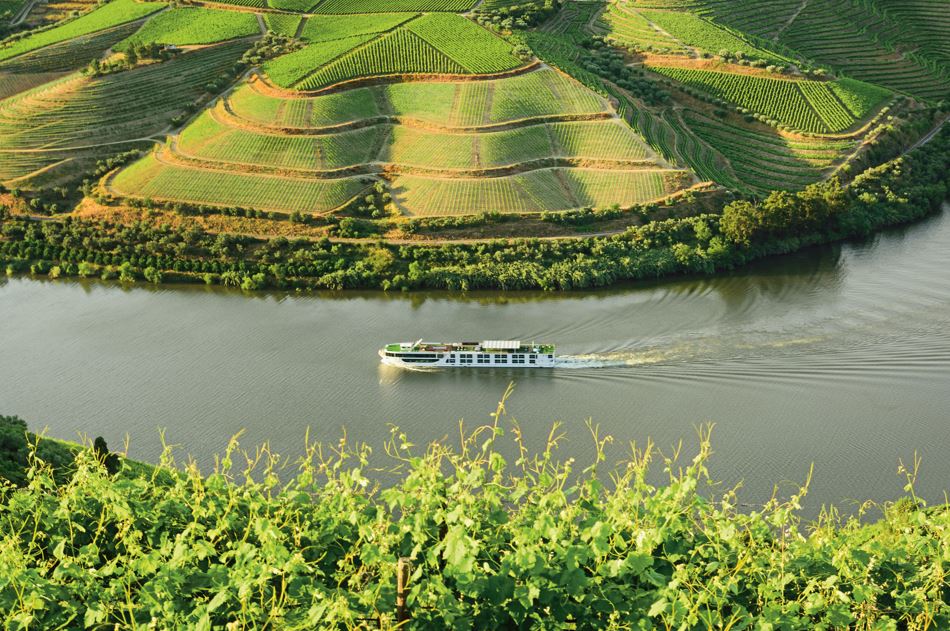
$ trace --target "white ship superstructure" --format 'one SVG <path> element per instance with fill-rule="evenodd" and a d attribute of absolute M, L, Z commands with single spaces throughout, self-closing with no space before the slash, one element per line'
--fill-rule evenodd
<path fill-rule="evenodd" d="M 379 351 L 382 362 L 388 365 L 406 368 L 424 368 L 428 367 L 451 368 L 551 368 L 555 366 L 555 346 L 547 344 L 525 343 L 518 341 L 492 340 L 480 342 L 435 343 L 425 342 L 421 339 L 415 342 L 390 344 Z"/>

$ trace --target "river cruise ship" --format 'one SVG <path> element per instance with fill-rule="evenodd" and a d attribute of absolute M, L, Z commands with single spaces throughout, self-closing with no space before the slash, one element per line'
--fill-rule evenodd
<path fill-rule="evenodd" d="M 384 364 L 405 368 L 425 368 L 429 367 L 448 368 L 553 368 L 555 364 L 555 346 L 546 344 L 524 343 L 520 341 L 501 341 L 497 340 L 478 342 L 432 343 L 419 340 L 413 343 L 399 343 L 389 344 L 378 352 Z"/>

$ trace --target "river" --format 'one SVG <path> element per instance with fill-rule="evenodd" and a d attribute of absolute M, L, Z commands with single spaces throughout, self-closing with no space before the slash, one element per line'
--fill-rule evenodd
<path fill-rule="evenodd" d="M 924 459 L 917 490 L 932 500 L 942 500 L 950 471 L 950 211 L 912 226 L 888 232 L 865 242 L 824 247 L 762 262 L 727 276 L 688 279 L 585 294 L 248 294 L 201 287 L 124 287 L 97 282 L 0 279 L 0 414 L 17 414 L 58 438 L 102 435 L 115 448 L 129 435 L 131 456 L 154 460 L 160 448 L 159 427 L 183 457 L 190 453 L 205 470 L 230 436 L 244 428 L 243 445 L 267 442 L 280 454 L 299 455 L 308 426 L 312 438 L 333 443 L 342 433 L 380 448 L 396 424 L 417 443 L 457 435 L 460 418 L 469 428 L 486 421 L 510 380 L 517 383 L 508 407 L 533 447 L 540 446 L 554 421 L 562 421 L 567 438 L 560 453 L 583 462 L 593 454 L 587 419 L 615 438 L 607 455 L 622 461 L 631 442 L 652 439 L 666 451 L 683 438 L 685 454 L 693 454 L 697 426 L 714 421 L 712 474 L 728 486 L 742 482 L 741 499 L 754 503 L 767 500 L 775 484 L 786 494 L 804 480 L 812 462 L 816 470 L 808 498 L 808 513 L 829 502 L 848 510 L 856 499 L 886 500 L 900 495 L 904 482 L 896 473 L 899 460 Z M 432 339 L 509 338 L 555 342 L 571 367 L 547 371 L 489 371 L 403 372 L 380 365 L 375 350 L 386 342 L 422 338 Z"/>

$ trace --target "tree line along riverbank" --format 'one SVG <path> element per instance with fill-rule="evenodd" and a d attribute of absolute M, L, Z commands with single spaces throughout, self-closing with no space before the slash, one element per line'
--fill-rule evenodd
<path fill-rule="evenodd" d="M 0 262 L 7 274 L 28 273 L 53 277 L 76 276 L 133 282 L 194 282 L 254 289 L 337 289 L 370 288 L 389 290 L 438 289 L 564 290 L 600 287 L 623 282 L 681 274 L 710 273 L 735 268 L 760 257 L 789 252 L 820 243 L 865 236 L 881 228 L 912 221 L 937 211 L 948 197 L 947 172 L 950 160 L 950 132 L 945 128 L 928 143 L 910 153 L 863 172 L 845 186 L 835 179 L 811 185 L 799 193 L 776 191 L 761 201 L 737 200 L 724 205 L 721 212 L 653 222 L 610 236 L 555 240 L 521 239 L 465 243 L 420 244 L 275 238 L 265 239 L 138 223 L 130 225 L 66 218 L 61 221 L 35 221 L 4 210 L 0 219 Z"/>

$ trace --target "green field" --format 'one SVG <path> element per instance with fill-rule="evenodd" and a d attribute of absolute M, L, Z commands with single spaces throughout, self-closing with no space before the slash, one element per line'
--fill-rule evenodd
<path fill-rule="evenodd" d="M 151 2 L 139 2 L 135 0 L 114 0 L 91 12 L 53 28 L 45 30 L 19 40 L 9 45 L 0 47 L 0 61 L 47 46 L 65 41 L 143 18 L 165 7 L 165 3 Z"/>
<path fill-rule="evenodd" d="M 672 78 L 687 86 L 698 89 L 773 119 L 798 130 L 818 133 L 843 131 L 859 122 L 838 95 L 850 92 L 859 85 L 851 82 L 839 84 L 832 89 L 832 83 L 802 80 L 790 80 L 672 67 L 651 66 L 651 70 Z M 847 99 L 853 106 L 862 107 L 867 113 L 867 105 L 873 97 L 877 97 L 877 105 L 881 104 L 886 95 L 884 91 L 869 92 L 863 87 Z"/>
<path fill-rule="evenodd" d="M 322 213 L 339 207 L 366 189 L 366 183 L 357 178 L 334 180 L 320 180 L 280 177 L 257 174 L 196 169 L 159 162 L 152 154 L 118 173 L 110 185 L 119 194 L 159 200 L 182 201 L 215 205 L 240 206 L 287 212 Z"/>
<path fill-rule="evenodd" d="M 313 11 L 317 13 L 328 14 L 360 14 L 386 12 L 460 12 L 468 10 L 475 4 L 475 0 L 321 0 Z"/>
<path fill-rule="evenodd" d="M 260 34 L 260 29 L 257 19 L 253 14 L 201 8 L 175 8 L 161 13 L 149 19 L 137 33 L 129 38 L 128 42 L 185 45 L 209 44 L 242 37 L 246 37 Z"/>

